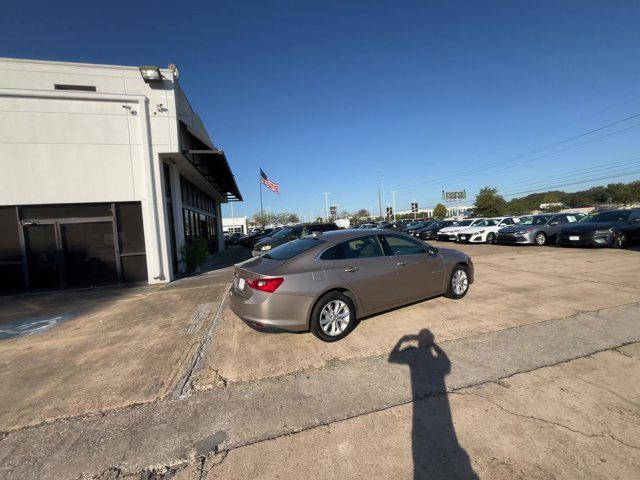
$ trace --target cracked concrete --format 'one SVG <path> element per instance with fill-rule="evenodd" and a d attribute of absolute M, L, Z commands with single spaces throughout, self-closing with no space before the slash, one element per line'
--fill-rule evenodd
<path fill-rule="evenodd" d="M 639 262 L 635 251 L 500 247 L 468 245 L 476 264 L 478 282 L 462 303 L 438 298 L 365 320 L 347 340 L 331 345 L 322 344 L 309 335 L 263 335 L 247 328 L 221 306 L 208 330 L 198 335 L 188 353 L 181 356 L 166 378 L 141 377 L 140 390 L 160 401 L 121 403 L 122 407 L 77 409 L 72 398 L 71 416 L 16 428 L 0 437 L 0 478 L 124 478 L 131 479 L 296 478 L 303 476 L 334 478 L 423 478 L 425 458 L 430 464 L 429 478 L 637 478 L 638 406 L 637 376 L 640 353 L 640 283 L 633 262 Z M 170 295 L 181 289 L 194 300 L 177 329 L 184 333 L 201 321 L 211 284 L 229 272 L 214 277 L 205 275 L 191 279 L 188 289 L 176 283 L 165 288 Z M 401 336 L 426 332 L 432 335 L 446 361 L 439 364 L 435 347 L 427 345 L 401 352 L 390 352 Z M 175 398 L 166 396 L 167 385 L 177 385 Z M 105 372 L 101 385 L 107 389 L 113 382 Z M 155 292 L 126 302 L 132 305 Z"/>
<path fill-rule="evenodd" d="M 219 431 L 224 431 L 227 437 L 216 447 L 220 450 L 230 450 L 303 431 L 433 397 L 441 393 L 502 380 L 512 384 L 514 375 L 535 371 L 544 367 L 561 369 L 565 362 L 640 340 L 640 310 L 636 304 L 603 310 L 598 314 L 585 314 L 439 343 L 440 347 L 447 355 L 450 367 L 445 387 L 442 377 L 425 356 L 429 349 L 413 349 L 401 353 L 391 364 L 386 356 L 340 362 L 321 369 L 243 384 L 232 385 L 182 399 L 155 403 L 103 416 L 61 422 L 11 433 L 0 444 L 0 464 L 5 478 L 21 478 L 34 474 L 43 479 L 72 477 L 74 472 L 96 473 L 108 470 L 114 457 L 123 459 L 118 465 L 127 474 L 135 474 L 150 465 L 177 464 L 196 455 L 199 442 Z M 637 362 L 617 353 L 611 353 L 617 358 Z M 408 379 L 407 364 L 414 380 Z M 637 393 L 631 393 L 629 398 L 638 398 Z M 512 390 L 492 384 L 504 391 Z"/>

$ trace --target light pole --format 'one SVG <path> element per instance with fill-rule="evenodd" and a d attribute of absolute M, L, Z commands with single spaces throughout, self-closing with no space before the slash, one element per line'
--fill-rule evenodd
<path fill-rule="evenodd" d="M 323 194 L 325 197 L 325 220 L 327 223 L 329 218 L 328 213 L 328 196 L 332 193 L 328 192 L 323 193 Z"/>
<path fill-rule="evenodd" d="M 392 201 L 393 211 L 392 209 L 393 219 L 395 223 L 396 217 L 396 211 L 395 194 L 398 192 L 396 191 L 392 191 L 390 192 L 392 195 Z"/>

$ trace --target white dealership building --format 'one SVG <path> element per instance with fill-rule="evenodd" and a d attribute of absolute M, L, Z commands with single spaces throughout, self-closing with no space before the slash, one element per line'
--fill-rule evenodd
<path fill-rule="evenodd" d="M 169 282 L 182 268 L 181 247 L 196 238 L 207 239 L 211 252 L 223 248 L 220 203 L 242 199 L 224 152 L 215 147 L 199 116 L 192 108 L 179 84 L 177 67 L 135 67 L 8 59 L 0 59 L 0 228 L 0 292 L 71 288 L 141 281 L 152 283 Z"/>

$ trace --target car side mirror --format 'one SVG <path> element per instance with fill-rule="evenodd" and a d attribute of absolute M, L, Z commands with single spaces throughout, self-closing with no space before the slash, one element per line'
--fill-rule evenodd
<path fill-rule="evenodd" d="M 438 248 L 430 246 L 428 246 L 426 250 L 426 253 L 433 256 L 437 255 L 438 251 Z"/>

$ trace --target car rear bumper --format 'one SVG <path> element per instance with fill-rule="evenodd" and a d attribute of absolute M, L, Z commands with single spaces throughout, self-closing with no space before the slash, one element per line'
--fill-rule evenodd
<path fill-rule="evenodd" d="M 309 329 L 308 316 L 314 300 L 312 297 L 254 291 L 249 299 L 242 296 L 233 285 L 230 292 L 230 308 L 238 317 L 258 330 L 268 330 L 305 331 Z"/>

